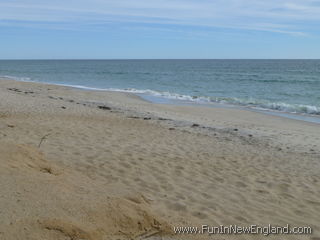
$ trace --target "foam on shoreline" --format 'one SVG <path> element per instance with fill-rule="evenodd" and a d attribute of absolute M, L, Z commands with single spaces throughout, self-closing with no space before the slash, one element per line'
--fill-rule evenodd
<path fill-rule="evenodd" d="M 125 89 L 115 88 L 101 88 L 78 85 L 59 83 L 34 81 L 26 77 L 0 76 L 0 78 L 12 79 L 17 81 L 49 84 L 93 91 L 107 91 L 131 93 L 139 96 L 154 103 L 177 104 L 191 104 L 195 106 L 199 105 L 203 106 L 204 105 L 214 107 L 220 106 L 223 107 L 243 107 L 247 109 L 284 117 L 317 123 L 320 123 L 320 107 L 316 106 L 301 104 L 292 104 L 281 102 L 272 102 L 265 100 L 260 100 L 251 98 L 245 99 L 229 97 L 219 97 L 197 96 L 193 96 L 175 93 L 158 91 L 147 89 L 123 88 Z"/>

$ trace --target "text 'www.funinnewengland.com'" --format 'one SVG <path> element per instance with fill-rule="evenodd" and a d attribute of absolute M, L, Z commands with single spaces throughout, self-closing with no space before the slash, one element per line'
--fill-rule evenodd
<path fill-rule="evenodd" d="M 308 235 L 312 234 L 312 229 L 310 226 L 296 227 L 298 226 L 292 227 L 288 224 L 285 226 L 273 226 L 270 224 L 266 226 L 251 225 L 249 226 L 230 225 L 226 226 L 222 225 L 218 226 L 213 226 L 203 225 L 200 227 L 183 226 L 177 227 L 173 227 L 174 233 L 177 234 L 198 234 L 219 235 L 246 235 L 244 234 L 253 235 L 262 235 L 266 236 L 273 235 Z"/>

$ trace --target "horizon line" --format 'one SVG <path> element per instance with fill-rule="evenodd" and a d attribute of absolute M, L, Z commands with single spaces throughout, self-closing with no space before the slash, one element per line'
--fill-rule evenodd
<path fill-rule="evenodd" d="M 115 61 L 120 60 L 118 61 L 135 60 L 320 60 L 320 58 L 15 58 L 11 59 L 0 59 L 0 61 L 40 61 L 38 60 L 45 61 L 60 61 L 58 60 L 65 61 L 71 61 L 71 60 L 75 61 L 80 60 L 78 61 L 85 60 L 108 61 Z"/>

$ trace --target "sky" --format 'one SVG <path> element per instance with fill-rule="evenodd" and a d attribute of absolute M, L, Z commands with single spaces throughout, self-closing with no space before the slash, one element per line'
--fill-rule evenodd
<path fill-rule="evenodd" d="M 195 58 L 206 59 L 235 59 L 248 58 L 259 59 L 278 58 L 293 59 L 297 58 L 320 59 L 320 0 L 50 0 L 0 0 L 0 59 L 155 59 L 191 59 Z"/>

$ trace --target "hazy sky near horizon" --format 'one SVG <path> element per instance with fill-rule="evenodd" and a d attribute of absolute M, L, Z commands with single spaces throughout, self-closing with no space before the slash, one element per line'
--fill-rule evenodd
<path fill-rule="evenodd" d="M 320 0 L 56 0 L 52 1 L 42 0 L 0 0 L 0 59 L 28 59 L 93 58 L 245 58 L 320 58 Z"/>

